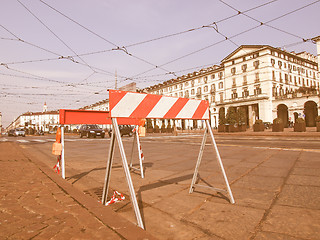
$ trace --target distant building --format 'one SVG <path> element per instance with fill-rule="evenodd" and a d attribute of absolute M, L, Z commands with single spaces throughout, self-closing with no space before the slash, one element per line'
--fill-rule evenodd
<path fill-rule="evenodd" d="M 0 136 L 2 133 L 2 113 L 0 111 Z"/>
<path fill-rule="evenodd" d="M 21 115 L 16 119 L 7 127 L 7 131 L 11 129 L 16 129 L 14 128 L 22 127 L 32 132 L 36 132 L 40 130 L 46 132 L 51 132 L 56 131 L 59 125 L 59 112 L 57 111 L 46 111 L 44 112 L 28 112 Z"/>
<path fill-rule="evenodd" d="M 300 53 L 288 52 L 282 49 L 266 45 L 242 45 L 222 60 L 220 66 L 214 66 L 191 73 L 182 76 L 144 89 L 144 92 L 177 97 L 182 97 L 208 100 L 210 104 L 211 120 L 212 127 L 217 127 L 218 123 L 219 115 L 225 115 L 229 107 L 243 108 L 245 112 L 247 126 L 251 127 L 256 119 L 261 119 L 265 122 L 272 122 L 274 118 L 279 117 L 283 120 L 286 126 L 292 121 L 294 122 L 297 117 L 302 117 L 306 119 L 307 126 L 315 126 L 315 118 L 318 114 L 320 104 L 319 97 L 319 68 L 316 57 L 311 54 L 304 52 Z M 183 129 L 194 128 L 201 128 L 203 123 L 200 121 L 182 120 L 175 123 Z M 165 124 L 169 124 L 167 119 Z"/>

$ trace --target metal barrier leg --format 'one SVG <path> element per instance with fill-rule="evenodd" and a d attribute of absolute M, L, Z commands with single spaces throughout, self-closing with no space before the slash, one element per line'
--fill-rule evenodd
<path fill-rule="evenodd" d="M 64 149 L 65 149 L 64 145 L 65 147 L 64 136 L 64 127 L 65 126 L 61 125 L 61 143 L 62 147 L 61 158 L 61 174 L 63 179 L 65 179 L 65 156 L 64 151 L 65 153 Z"/>
<path fill-rule="evenodd" d="M 218 149 L 214 138 L 212 130 L 210 126 L 210 124 L 208 120 L 206 120 L 206 125 L 211 137 L 214 149 L 216 153 L 219 165 L 224 178 L 227 189 L 228 195 L 229 193 L 230 201 L 233 205 L 235 202 L 234 197 L 233 199 L 233 195 L 231 191 L 231 190 L 223 165 Z"/>
<path fill-rule="evenodd" d="M 137 143 L 139 158 L 140 166 L 141 178 L 144 178 L 143 166 L 142 161 L 142 155 L 140 142 L 139 138 L 139 134 L 137 130 L 136 135 Z"/>
<path fill-rule="evenodd" d="M 199 153 L 198 158 L 195 169 L 191 185 L 189 191 L 189 193 L 192 193 L 198 176 L 198 173 L 202 158 L 204 149 L 206 143 L 207 133 L 207 127 L 206 125 L 205 130 L 203 137 L 202 142 Z"/>
<path fill-rule="evenodd" d="M 103 191 L 102 198 L 102 204 L 105 205 L 107 201 L 108 192 L 109 188 L 109 184 L 110 180 L 112 166 L 114 153 L 115 145 L 115 137 L 114 128 L 112 132 L 111 139 L 109 149 L 109 153 L 107 163 L 105 179 Z"/>
<path fill-rule="evenodd" d="M 133 156 L 134 150 L 135 140 L 136 136 L 134 131 L 133 135 L 134 133 L 133 139 L 133 143 L 131 152 L 130 165 L 129 165 L 131 169 L 133 166 Z M 136 127 L 135 128 L 136 130 Z"/>
<path fill-rule="evenodd" d="M 144 229 L 144 227 L 141 216 L 139 207 L 137 201 L 136 196 L 131 177 L 129 169 L 128 164 L 123 145 L 119 129 L 118 124 L 116 118 L 112 118 L 112 121 L 113 127 L 118 144 L 122 160 L 122 164 L 124 169 L 128 185 L 130 193 L 131 201 L 133 205 L 134 210 L 138 224 L 138 226 Z"/>

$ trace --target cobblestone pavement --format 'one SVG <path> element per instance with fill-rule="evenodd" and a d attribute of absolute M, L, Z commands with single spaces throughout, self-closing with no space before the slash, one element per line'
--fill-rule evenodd
<path fill-rule="evenodd" d="M 23 153 L 23 152 L 15 143 L 0 143 L 0 167 L 1 171 L 0 178 L 0 239 L 153 239 L 153 237 L 147 233 L 100 204 L 91 198 L 86 198 L 83 193 L 74 188 L 68 183 L 63 180 L 50 169 L 39 162 L 35 162 Z"/>
<path fill-rule="evenodd" d="M 188 192 L 200 146 L 201 139 L 200 135 L 174 138 L 160 134 L 151 135 L 141 140 L 145 157 L 145 178 L 141 179 L 140 174 L 131 173 L 141 213 L 147 232 L 160 239 L 248 239 L 252 240 L 273 239 L 306 240 L 320 239 L 320 162 L 319 149 L 304 148 L 305 144 L 297 147 L 297 138 L 299 142 L 309 139 L 313 144 L 320 141 L 320 134 L 315 132 L 295 133 L 288 131 L 281 133 L 266 132 L 262 133 L 251 132 L 230 134 L 227 142 L 224 138 L 224 134 L 216 134 L 220 137 L 218 146 L 236 203 L 231 205 L 227 195 L 197 187 L 191 195 Z M 114 226 L 107 213 L 102 214 L 101 211 L 114 210 L 115 217 L 120 216 L 131 222 L 136 223 L 118 151 L 116 151 L 111 177 L 110 188 L 124 193 L 127 199 L 108 208 L 97 208 L 96 202 L 101 198 L 109 140 L 107 141 L 70 141 L 66 143 L 67 179 L 63 180 L 57 175 L 53 174 L 54 159 L 50 151 L 52 144 L 19 144 L 23 151 L 21 158 L 32 159 L 39 171 L 54 180 L 53 185 L 63 189 L 62 193 L 73 196 L 72 191 L 78 189 L 86 193 L 72 198 L 77 200 L 85 210 L 115 231 L 118 237 L 124 236 L 128 238 L 124 231 Z M 198 183 L 219 188 L 225 188 L 221 173 L 208 139 L 199 172 Z M 230 144 L 230 136 L 252 136 L 264 138 L 278 139 L 285 142 L 290 141 L 296 145 L 287 147 L 269 145 L 257 146 L 253 143 L 248 145 L 243 145 L 240 138 Z M 127 157 L 131 155 L 132 139 L 125 137 L 124 141 Z M 0 152 L 7 151 L 9 147 L 0 142 Z M 11 155 L 20 154 L 15 147 Z M 3 178 L 1 174 L 1 192 L 3 188 Z M 5 205 L 0 201 L 1 210 Z M 42 160 L 35 162 L 36 157 Z M 134 158 L 134 164 L 139 163 Z M 75 234 L 80 234 L 78 228 Z M 100 238 L 95 236 L 90 238 Z"/>

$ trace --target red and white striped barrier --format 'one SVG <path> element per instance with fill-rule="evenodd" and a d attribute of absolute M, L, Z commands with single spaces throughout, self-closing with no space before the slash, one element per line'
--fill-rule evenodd
<path fill-rule="evenodd" d="M 125 198 L 123 194 L 118 192 L 119 191 L 114 191 L 114 193 L 110 200 L 105 204 L 107 206 L 111 204 L 125 200 Z"/>
<path fill-rule="evenodd" d="M 109 90 L 109 100 L 110 114 L 112 118 L 124 117 L 131 118 L 136 118 L 140 119 L 145 118 L 174 119 L 188 119 L 209 120 L 209 102 L 205 100 L 199 100 L 184 98 L 169 97 L 160 95 L 147 94 L 141 93 L 130 92 L 115 90 Z"/>

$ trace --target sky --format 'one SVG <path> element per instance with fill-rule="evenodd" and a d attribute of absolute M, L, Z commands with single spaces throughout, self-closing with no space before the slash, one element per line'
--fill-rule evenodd
<path fill-rule="evenodd" d="M 6 127 L 20 115 L 26 112 L 41 112 L 45 102 L 49 110 L 68 109 L 76 109 L 108 98 L 107 89 L 114 89 L 116 78 L 118 87 L 134 82 L 141 88 L 157 84 L 212 65 L 219 65 L 222 59 L 242 45 L 269 45 L 297 52 L 305 51 L 316 55 L 316 46 L 310 39 L 320 35 L 320 0 L 160 0 L 67 0 L 0 0 L 0 109 L 3 127 Z"/>

